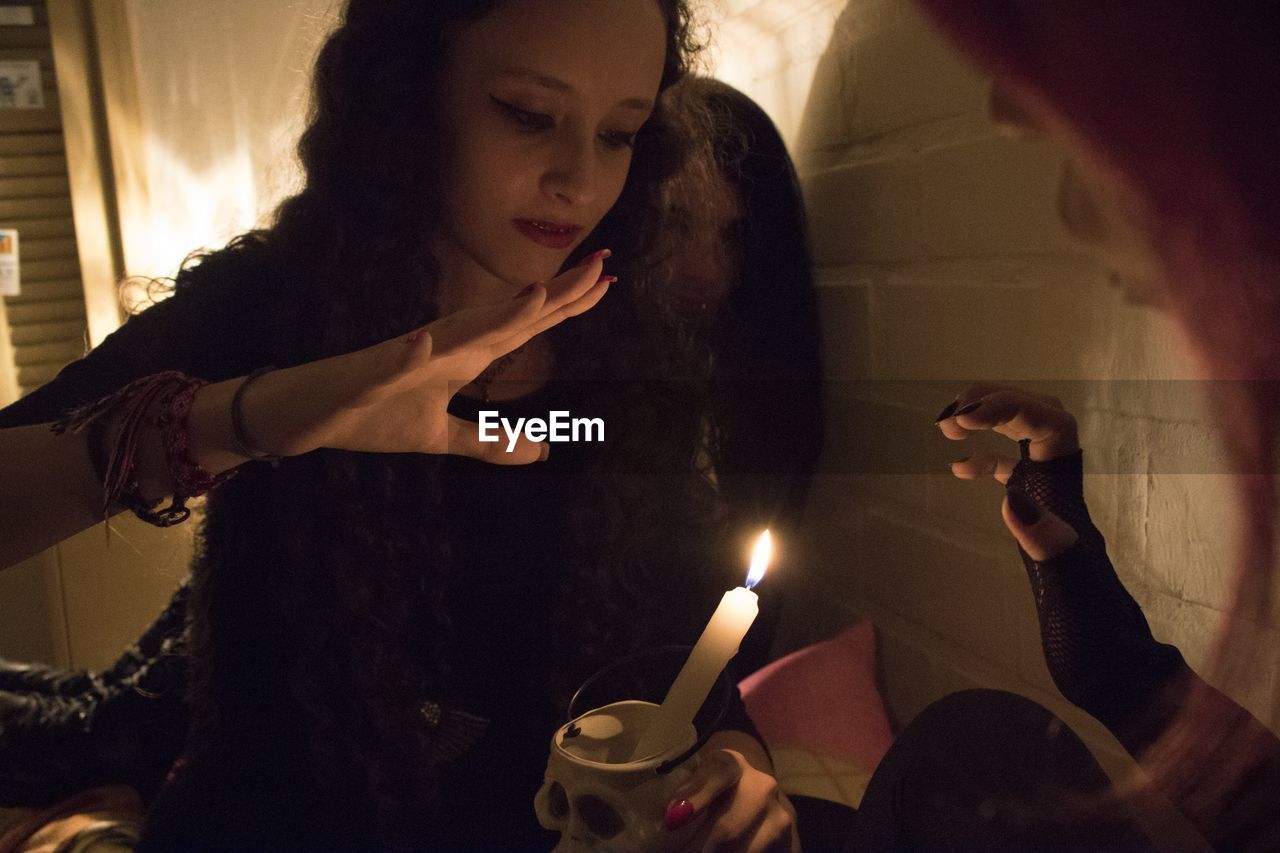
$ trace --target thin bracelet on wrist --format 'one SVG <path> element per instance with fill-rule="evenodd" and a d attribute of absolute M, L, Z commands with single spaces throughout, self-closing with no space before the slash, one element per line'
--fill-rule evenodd
<path fill-rule="evenodd" d="M 273 365 L 256 369 L 249 374 L 240 384 L 234 393 L 231 405 L 231 418 L 233 437 L 238 451 L 252 461 L 265 461 L 274 463 L 283 457 L 266 452 L 253 448 L 247 439 L 243 421 L 242 404 L 243 396 L 250 385 L 264 375 L 277 369 Z"/>

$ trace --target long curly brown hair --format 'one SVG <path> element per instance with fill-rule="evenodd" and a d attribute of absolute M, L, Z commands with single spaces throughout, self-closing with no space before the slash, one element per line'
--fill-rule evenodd
<path fill-rule="evenodd" d="M 452 560 L 442 492 L 443 459 L 435 457 L 322 450 L 271 467 L 250 466 L 210 497 L 192 593 L 192 729 L 186 777 L 156 806 L 150 831 L 156 840 L 195 820 L 248 839 L 278 837 L 284 815 L 306 815 L 308 832 L 341 846 L 341 839 L 411 836 L 439 781 L 431 732 L 418 715 L 421 698 L 447 695 L 453 666 L 446 581 Z M 428 322 L 436 316 L 436 269 L 422 239 L 439 207 L 432 168 L 440 144 L 430 94 L 439 85 L 444 48 L 456 28 L 487 13 L 497 0 L 353 0 L 315 63 L 312 119 L 298 146 L 306 187 L 280 206 L 273 228 L 244 236 L 179 273 L 177 291 L 246 279 L 258 286 L 271 342 L 256 360 L 284 367 L 366 346 Z M 547 689 L 556 699 L 604 660 L 682 629 L 660 621 L 649 606 L 660 573 L 681 572 L 722 590 L 726 583 L 679 549 L 722 539 L 722 522 L 713 489 L 696 466 L 707 410 L 707 357 L 646 295 L 645 250 L 660 220 L 659 184 L 679 166 L 683 146 L 658 109 L 637 136 L 632 166 L 620 199 L 577 254 L 611 246 L 623 282 L 597 309 L 554 332 L 557 379 L 581 380 L 596 389 L 591 410 L 626 428 L 592 461 L 566 513 L 572 533 L 565 552 L 570 571 L 557 638 L 575 649 L 574 669 L 553 672 Z M 695 46 L 685 0 L 657 0 L 668 22 L 663 90 L 683 76 Z"/>

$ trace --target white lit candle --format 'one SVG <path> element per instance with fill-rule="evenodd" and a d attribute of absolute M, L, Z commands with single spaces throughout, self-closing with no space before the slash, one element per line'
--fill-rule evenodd
<path fill-rule="evenodd" d="M 758 598 L 752 589 L 763 576 L 771 555 L 772 546 L 770 532 L 765 529 L 756 543 L 745 585 L 726 592 L 682 669 L 674 681 L 652 723 L 641 738 L 632 756 L 633 761 L 659 754 L 673 746 L 687 730 L 724 668 L 738 651 L 740 643 L 758 614 Z"/>

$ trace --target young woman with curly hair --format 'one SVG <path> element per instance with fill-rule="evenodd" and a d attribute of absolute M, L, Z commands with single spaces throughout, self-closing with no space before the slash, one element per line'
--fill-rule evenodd
<path fill-rule="evenodd" d="M 687 12 L 680 0 L 353 0 L 316 61 L 313 118 L 299 145 L 307 185 L 279 208 L 275 223 L 183 268 L 171 297 L 138 315 L 90 355 L 4 414 L 3 426 L 47 422 L 161 370 L 209 379 L 189 404 L 188 449 L 209 475 L 240 466 L 209 495 L 189 601 L 191 731 L 181 759 L 153 805 L 143 846 L 148 849 L 361 849 L 390 844 L 437 849 L 531 849 L 555 842 L 535 825 L 532 802 L 563 702 L 576 684 L 609 660 L 652 644 L 693 640 L 718 596 L 741 572 L 736 540 L 701 462 L 710 403 L 707 359 L 653 297 L 644 260 L 650 232 L 660 224 L 659 182 L 679 164 L 679 146 L 664 122 L 657 95 L 683 75 L 690 48 Z M 700 788 L 713 801 L 699 842 L 743 849 L 789 849 L 796 843 L 789 809 L 739 703 L 705 745 Z M 553 454 L 526 440 L 506 459 L 475 440 L 472 421 L 483 407 L 512 418 L 563 410 L 605 421 L 604 444 L 557 445 Z M 154 428 L 138 431 L 136 494 L 146 498 L 176 487 Z M 31 453 L 85 453 L 82 433 L 55 437 L 27 428 Z M 83 471 L 75 487 L 92 519 L 92 473 Z M 621 283 L 603 302 L 605 252 Z M 123 428 L 116 415 L 98 437 L 106 447 Z"/>

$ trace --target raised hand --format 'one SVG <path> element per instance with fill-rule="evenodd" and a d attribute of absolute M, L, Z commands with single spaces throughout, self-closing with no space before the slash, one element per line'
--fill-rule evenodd
<path fill-rule="evenodd" d="M 566 319 L 590 310 L 604 295 L 612 279 L 600 274 L 605 253 L 598 253 L 544 285 L 537 282 L 511 300 L 454 313 L 413 332 L 352 353 L 265 374 L 246 391 L 242 404 L 246 429 L 256 449 L 283 456 L 296 455 L 321 447 L 373 452 L 447 453 L 470 456 L 501 464 L 526 464 L 543 457 L 544 447 L 521 436 L 510 453 L 504 443 L 480 443 L 475 425 L 447 414 L 450 397 L 480 374 L 491 362 Z"/>
<path fill-rule="evenodd" d="M 605 253 L 596 254 L 546 284 L 535 284 L 514 299 L 455 313 L 418 330 L 355 352 L 267 373 L 252 383 L 241 397 L 241 413 L 246 443 L 257 451 L 282 456 L 302 454 L 321 447 L 374 452 L 454 453 L 506 464 L 524 464 L 542 459 L 544 446 L 521 437 L 509 454 L 504 443 L 480 443 L 476 427 L 447 414 L 449 399 L 494 360 L 564 320 L 590 310 L 604 295 L 612 278 L 601 275 Z M 15 563 L 102 520 L 103 484 L 90 462 L 85 433 L 53 433 L 46 423 L 4 430 L 0 446 L 0 506 L 27 520 L 17 532 L 0 540 L 0 569 Z M 230 417 L 233 399 L 245 380 L 238 378 L 200 387 L 185 420 L 188 455 L 212 475 L 246 462 Z M 139 432 L 132 473 L 142 495 L 157 498 L 173 493 L 173 478 L 159 430 L 149 426 Z"/>
<path fill-rule="evenodd" d="M 1057 398 L 1017 388 L 987 384 L 976 384 L 966 389 L 941 412 L 936 422 L 943 435 L 954 441 L 963 441 L 973 432 L 991 430 L 1021 444 L 1028 458 L 1039 463 L 1068 456 L 1079 451 L 1077 422 Z M 1001 513 L 1007 527 L 1030 557 L 1035 560 L 1047 560 L 1064 552 L 1078 540 L 1078 533 L 1068 523 L 1037 503 L 1031 496 L 1015 488 L 1007 492 Z M 972 480 L 991 477 L 1007 485 L 1019 460 L 1012 454 L 977 452 L 950 464 L 956 478 Z"/>

